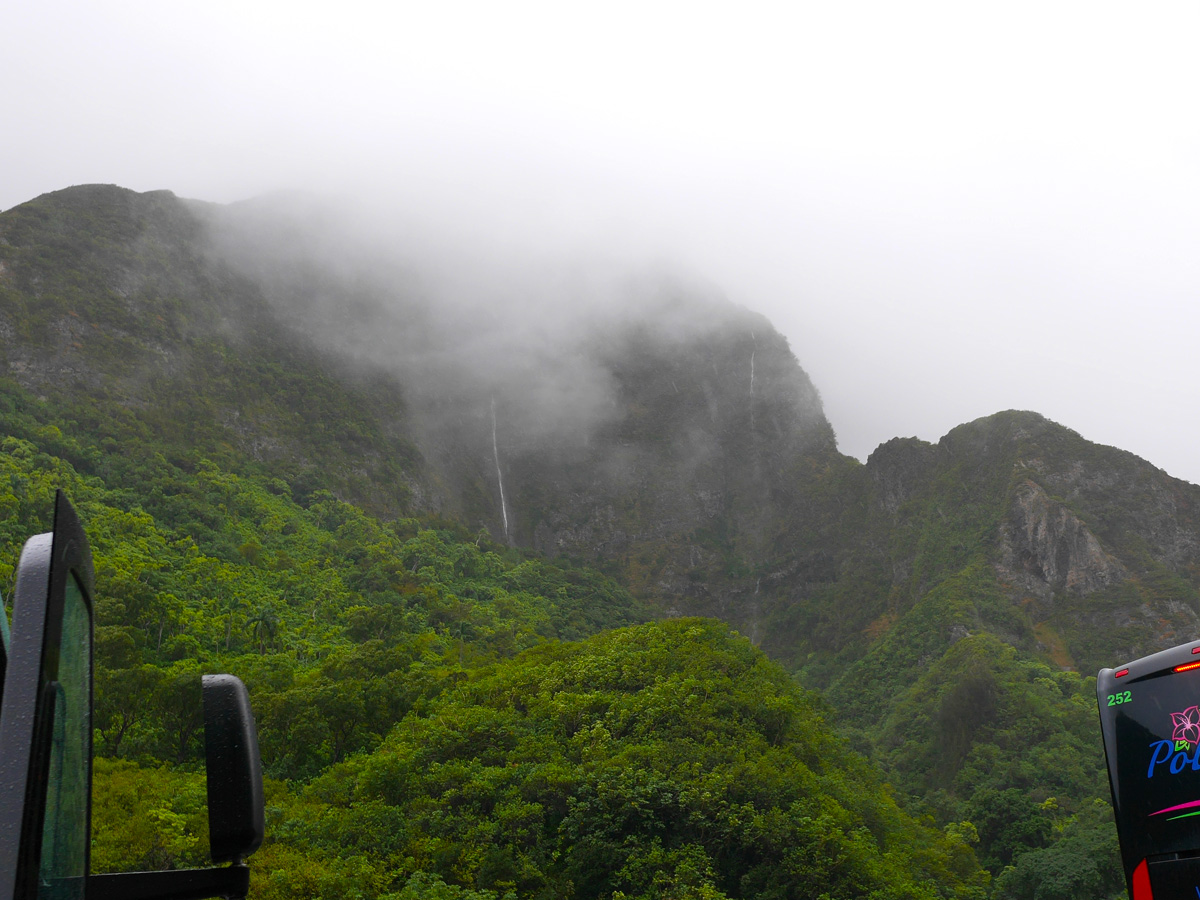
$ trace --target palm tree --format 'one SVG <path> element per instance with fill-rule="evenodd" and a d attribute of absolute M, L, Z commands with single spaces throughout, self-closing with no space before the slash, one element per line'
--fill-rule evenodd
<path fill-rule="evenodd" d="M 267 644 L 275 639 L 279 629 L 279 617 L 269 604 L 263 604 L 255 614 L 247 620 L 247 626 L 252 632 L 259 645 L 260 655 L 264 655 Z"/>

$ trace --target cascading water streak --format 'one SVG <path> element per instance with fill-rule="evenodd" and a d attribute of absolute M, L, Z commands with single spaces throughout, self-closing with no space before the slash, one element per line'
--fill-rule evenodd
<path fill-rule="evenodd" d="M 496 404 L 493 396 L 491 400 L 493 451 L 498 483 L 505 540 L 509 542 L 509 524 L 498 448 L 497 433 Z"/>
<path fill-rule="evenodd" d="M 755 379 L 755 361 L 757 345 L 756 338 L 752 330 L 751 337 L 754 345 L 752 349 L 750 360 L 750 382 L 749 399 L 748 403 L 749 407 L 750 429 L 752 435 L 755 431 L 754 397 Z"/>

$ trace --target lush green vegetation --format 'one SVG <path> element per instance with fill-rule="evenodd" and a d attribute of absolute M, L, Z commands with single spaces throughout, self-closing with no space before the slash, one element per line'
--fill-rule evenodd
<path fill-rule="evenodd" d="M 163 463 L 142 471 L 143 489 L 173 516 L 169 525 L 26 437 L 9 436 L 0 447 L 3 559 L 13 560 L 23 537 L 45 527 L 55 486 L 70 492 L 92 536 L 99 584 L 96 744 L 96 870 L 195 865 L 205 853 L 197 674 L 222 669 L 242 675 L 253 693 L 270 787 L 271 839 L 256 859 L 256 897 L 735 896 L 925 897 L 982 895 L 983 877 L 966 842 L 916 824 L 894 805 L 867 762 L 826 728 L 819 703 L 726 626 L 689 619 L 631 631 L 608 630 L 645 615 L 629 595 L 601 575 L 498 549 L 485 538 L 401 519 L 387 525 L 321 491 L 303 508 L 282 491 L 200 461 L 190 479 Z M 86 445 L 45 425 L 32 433 L 86 457 Z M 589 643 L 561 643 L 599 632 Z"/>
<path fill-rule="evenodd" d="M 999 875 L 998 896 L 1053 898 L 1120 895 L 1123 890 L 1102 751 L 1096 739 L 1095 680 L 1027 658 L 989 633 L 960 639 L 896 702 L 878 734 L 880 756 L 902 790 L 941 820 L 969 822 L 978 836 L 981 862 Z M 1030 874 L 1056 869 L 1052 887 Z"/>
<path fill-rule="evenodd" d="M 373 880 L 410 879 L 421 873 L 475 889 L 537 897 L 908 897 L 983 896 L 984 879 L 967 844 L 912 821 L 898 809 L 864 758 L 826 728 L 820 703 L 746 641 L 709 620 L 686 619 L 610 632 L 576 644 L 550 643 L 474 673 L 463 683 L 410 713 L 375 752 L 334 768 L 307 786 L 304 815 L 280 824 L 280 842 L 312 848 L 335 869 L 351 852 L 375 861 Z M 313 896 L 337 893 L 321 884 Z"/>
<path fill-rule="evenodd" d="M 596 351 L 613 375 L 618 407 L 587 449 L 530 454 L 505 464 L 516 531 L 587 535 L 600 570 L 499 545 L 487 534 L 497 506 L 469 441 L 424 442 L 396 378 L 345 367 L 289 326 L 256 286 L 203 253 L 196 218 L 174 197 L 92 187 L 43 197 L 0 220 L 0 344 L 10 379 L 0 379 L 0 587 L 7 592 L 23 538 L 47 528 L 53 488 L 66 488 L 93 538 L 97 564 L 96 869 L 198 865 L 205 859 L 197 674 L 231 670 L 251 685 L 268 776 L 271 839 L 256 858 L 256 896 L 421 898 L 584 897 L 990 896 L 1026 900 L 1121 894 L 1090 680 L 1076 674 L 1190 637 L 1200 599 L 1198 492 L 1030 413 L 1002 413 L 956 429 L 936 446 L 912 439 L 891 441 L 866 466 L 838 454 L 819 408 L 795 405 L 806 382 L 779 336 L 754 336 L 749 319 L 691 342 L 634 333 Z M 1093 533 L 1124 574 L 1100 590 L 1033 594 L 1000 568 L 1016 490 L 1027 484 Z M 697 620 L 638 626 L 675 607 L 728 616 L 797 674 L 794 682 L 725 627 Z M 759 395 L 744 403 L 746 364 L 758 352 Z"/>

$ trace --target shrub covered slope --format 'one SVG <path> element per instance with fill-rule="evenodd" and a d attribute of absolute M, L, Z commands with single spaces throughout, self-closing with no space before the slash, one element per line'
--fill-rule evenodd
<path fill-rule="evenodd" d="M 271 783 L 273 843 L 262 851 L 262 895 L 539 896 L 787 896 L 779 872 L 834 895 L 862 892 L 979 891 L 972 853 L 990 871 L 993 896 L 1048 899 L 1121 893 L 1089 672 L 1195 637 L 1200 623 L 1200 491 L 1119 450 L 1095 445 L 1034 413 L 1005 412 L 958 427 L 936 444 L 897 438 L 860 463 L 839 455 L 813 386 L 767 322 L 725 303 L 673 294 L 567 348 L 600 379 L 603 414 L 565 431 L 521 404 L 537 366 L 510 384 L 469 375 L 414 298 L 279 257 L 249 266 L 215 250 L 210 233 L 231 211 L 102 185 L 53 193 L 0 215 L 0 578 L 10 578 L 21 539 L 46 527 L 52 487 L 66 487 L 94 538 L 98 565 L 97 823 L 130 822 L 128 851 L 97 832 L 98 866 L 177 866 L 203 857 L 193 692 L 198 671 L 233 670 L 251 684 Z M 781 687 L 779 670 L 711 621 L 622 628 L 679 614 L 716 616 L 745 634 L 827 703 Z M 430 347 L 439 367 L 381 365 L 397 336 L 403 349 Z M 337 343 L 304 330 L 316 310 L 340 310 L 325 330 L 365 352 L 353 365 Z M 635 689 L 604 681 L 594 667 L 652 665 Z M 630 724 L 652 700 L 680 718 L 654 718 L 661 740 Z M 808 820 L 833 823 L 829 845 L 815 851 Z M 448 734 L 476 722 L 491 749 Z M 774 703 L 790 710 L 782 732 L 762 718 Z M 426 739 L 442 756 L 406 770 Z M 595 684 L 571 683 L 572 668 L 590 668 Z M 817 744 L 845 764 L 815 765 Z M 878 785 L 893 783 L 901 814 Z M 550 694 L 526 675 L 564 686 Z M 617 817 L 613 803 L 644 810 Z"/>

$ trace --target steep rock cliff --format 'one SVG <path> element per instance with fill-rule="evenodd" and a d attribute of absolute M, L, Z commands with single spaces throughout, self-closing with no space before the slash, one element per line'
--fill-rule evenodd
<path fill-rule="evenodd" d="M 1076 596 L 1083 596 L 1122 582 L 1128 577 L 1124 566 L 1103 549 L 1098 539 L 1066 506 L 1053 500 L 1041 486 L 1027 479 L 1014 489 L 1009 517 L 1000 525 L 1000 545 L 997 569 L 1002 579 L 1008 579 L 1044 602 L 1052 602 L 1055 592 L 1066 592 Z"/>

